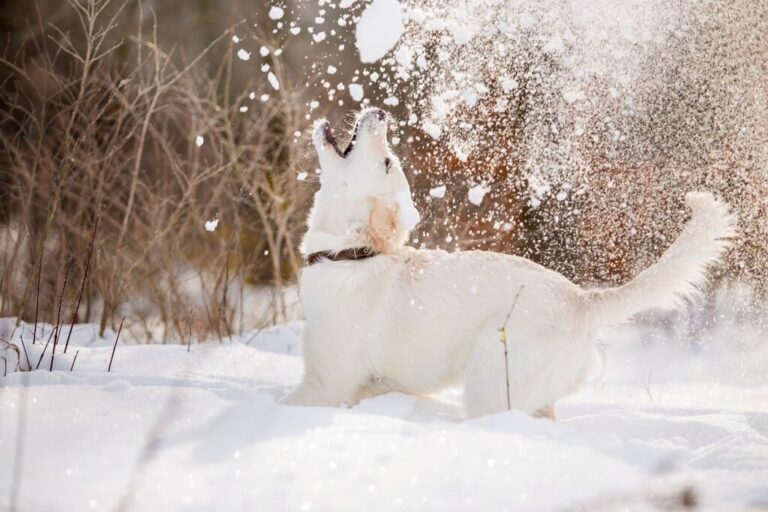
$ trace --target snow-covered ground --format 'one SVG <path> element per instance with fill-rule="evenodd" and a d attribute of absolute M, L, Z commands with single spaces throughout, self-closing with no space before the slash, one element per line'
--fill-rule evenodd
<path fill-rule="evenodd" d="M 649 343 L 649 331 L 629 327 L 605 336 L 607 364 L 602 379 L 562 402 L 557 423 L 509 412 L 475 420 L 464 420 L 458 389 L 430 399 L 393 394 L 366 401 L 354 409 L 286 407 L 275 402 L 301 378 L 300 323 L 290 323 L 231 341 L 184 345 L 118 345 L 111 373 L 106 372 L 114 338 L 94 339 L 94 328 L 78 326 L 61 370 L 0 374 L 0 511 L 10 507 L 13 499 L 21 511 L 140 510 L 144 511 L 459 510 L 667 510 L 695 501 L 705 510 L 768 509 L 768 350 L 760 337 L 722 336 L 696 348 L 658 336 Z M 68 370 L 73 350 L 80 350 L 73 373 Z"/>

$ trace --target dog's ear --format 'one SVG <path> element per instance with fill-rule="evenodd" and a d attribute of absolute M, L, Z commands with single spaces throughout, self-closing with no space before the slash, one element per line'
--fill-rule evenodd
<path fill-rule="evenodd" d="M 380 198 L 374 197 L 368 198 L 370 209 L 368 224 L 366 228 L 366 233 L 370 246 L 378 252 L 386 253 L 404 244 L 407 233 L 402 224 L 399 210 L 400 206 L 395 202 L 390 202 Z"/>
<path fill-rule="evenodd" d="M 315 123 L 313 134 L 313 142 L 323 171 L 331 171 L 339 167 L 343 161 L 340 151 L 337 144 L 333 130 L 329 122 L 325 119 L 321 119 Z"/>

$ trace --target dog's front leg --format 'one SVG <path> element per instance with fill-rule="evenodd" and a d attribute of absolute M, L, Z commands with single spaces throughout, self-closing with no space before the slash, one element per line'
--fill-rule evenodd
<path fill-rule="evenodd" d="M 357 403 L 357 397 L 358 386 L 351 386 L 342 388 L 337 386 L 332 387 L 326 386 L 314 379 L 306 379 L 294 390 L 281 400 L 282 403 L 290 405 L 309 406 L 338 406 L 344 404 L 351 406 Z"/>

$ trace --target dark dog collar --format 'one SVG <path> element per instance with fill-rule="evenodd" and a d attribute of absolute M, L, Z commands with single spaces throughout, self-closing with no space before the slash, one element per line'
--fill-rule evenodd
<path fill-rule="evenodd" d="M 358 260 L 370 258 L 378 255 L 380 253 L 369 247 L 359 247 L 355 248 L 351 248 L 338 251 L 320 251 L 309 254 L 306 259 L 307 267 L 324 260 L 334 261 L 353 260 Z"/>

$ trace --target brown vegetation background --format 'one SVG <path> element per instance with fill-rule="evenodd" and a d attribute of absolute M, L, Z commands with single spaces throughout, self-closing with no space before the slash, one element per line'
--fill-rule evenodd
<path fill-rule="evenodd" d="M 270 64 L 282 87 L 272 91 L 261 73 L 248 76 L 235 64 L 232 37 L 236 33 L 270 46 L 270 41 L 231 5 L 230 15 L 222 2 L 120 2 L 82 0 L 69 2 L 11 2 L 3 5 L 3 43 L 0 136 L 0 315 L 53 322 L 63 301 L 63 317 L 100 322 L 102 330 L 116 325 L 124 314 L 134 320 L 158 316 L 163 334 L 185 339 L 193 329 L 199 336 L 231 334 L 237 323 L 239 296 L 248 284 L 282 285 L 293 281 L 300 266 L 296 246 L 305 211 L 306 187 L 296 187 L 296 175 L 305 149 L 296 134 L 306 126 L 297 85 L 278 56 Z M 265 323 L 279 318 L 285 305 L 271 300 Z M 253 101 L 248 95 L 254 90 L 271 91 L 268 101 Z M 89 262 L 88 246 L 97 219 L 93 256 Z M 204 230 L 206 220 L 220 220 L 214 233 Z M 73 311 L 82 283 L 85 287 L 81 309 Z M 252 106 L 246 116 L 240 108 Z M 144 338 L 154 334 L 147 326 Z"/>

